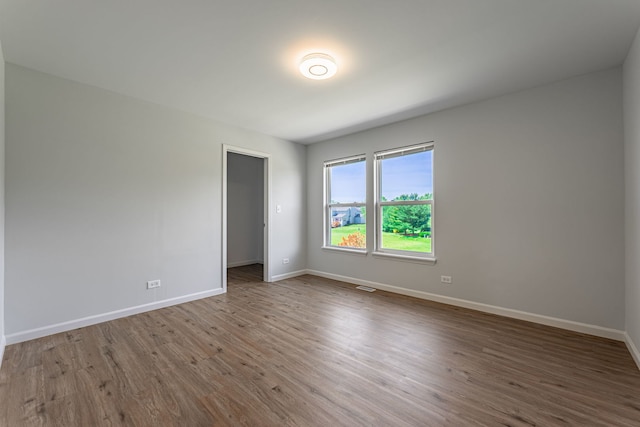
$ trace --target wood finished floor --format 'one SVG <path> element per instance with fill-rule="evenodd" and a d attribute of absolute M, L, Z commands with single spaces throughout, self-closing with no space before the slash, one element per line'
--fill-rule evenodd
<path fill-rule="evenodd" d="M 623 343 L 382 292 L 368 293 L 355 290 L 354 286 L 312 276 L 303 276 L 271 284 L 261 283 L 260 265 L 229 270 L 229 293 L 6 347 L 0 375 L 0 426 L 483 426 L 640 426 L 640 373 Z"/>

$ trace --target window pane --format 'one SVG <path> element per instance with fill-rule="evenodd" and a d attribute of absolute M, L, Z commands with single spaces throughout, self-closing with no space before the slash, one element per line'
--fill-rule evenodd
<path fill-rule="evenodd" d="M 385 159 L 381 160 L 381 201 L 403 200 L 431 199 L 433 194 L 432 163 L 433 151 L 423 152 Z"/>
<path fill-rule="evenodd" d="M 382 219 L 381 248 L 386 249 L 409 251 L 428 253 L 432 253 L 431 224 L 431 209 L 433 207 L 429 204 L 417 205 L 382 206 Z"/>
<path fill-rule="evenodd" d="M 365 160 L 359 162 L 336 166 L 332 166 L 328 168 L 330 187 L 330 192 L 329 203 L 364 203 L 366 200 Z"/>
<path fill-rule="evenodd" d="M 330 227 L 330 238 L 332 246 L 336 246 L 356 248 L 366 248 L 366 215 L 364 207 L 341 207 L 341 208 L 331 208 Z"/>

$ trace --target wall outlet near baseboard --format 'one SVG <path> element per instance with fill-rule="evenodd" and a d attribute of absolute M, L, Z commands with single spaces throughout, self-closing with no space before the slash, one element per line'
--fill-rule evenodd
<path fill-rule="evenodd" d="M 282 263 L 284 264 L 288 264 L 289 262 L 289 258 L 283 258 Z"/>
<path fill-rule="evenodd" d="M 147 281 L 147 289 L 151 289 L 160 287 L 161 285 L 161 281 L 159 280 L 150 280 L 152 281 Z"/>
<path fill-rule="evenodd" d="M 450 276 L 441 276 L 441 282 L 447 284 L 451 284 L 452 282 L 452 277 Z"/>

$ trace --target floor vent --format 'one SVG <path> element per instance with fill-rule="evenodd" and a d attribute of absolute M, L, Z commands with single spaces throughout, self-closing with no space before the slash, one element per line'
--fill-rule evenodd
<path fill-rule="evenodd" d="M 365 291 L 369 292 L 373 292 L 377 290 L 376 289 L 371 287 L 365 286 L 357 286 L 356 289 Z"/>

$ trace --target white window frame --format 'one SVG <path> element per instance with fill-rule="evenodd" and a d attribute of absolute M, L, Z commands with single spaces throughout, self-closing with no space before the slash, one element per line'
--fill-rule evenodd
<path fill-rule="evenodd" d="M 374 250 L 373 255 L 390 257 L 421 261 L 435 262 L 435 198 L 434 141 L 409 146 L 380 151 L 374 153 L 374 224 L 375 233 L 374 242 Z M 390 158 L 419 153 L 431 150 L 432 154 L 432 182 L 434 182 L 434 187 L 431 200 L 391 201 L 382 201 L 382 160 Z M 384 206 L 401 206 L 404 205 L 431 205 L 431 252 L 421 252 L 382 248 L 382 224 L 383 220 L 382 211 Z"/>
<path fill-rule="evenodd" d="M 340 166 L 360 162 L 365 162 L 365 171 L 366 169 L 366 155 L 362 154 L 328 161 L 324 161 L 324 191 L 323 240 L 323 248 L 328 249 L 349 252 L 367 254 L 366 236 L 365 239 L 365 248 L 344 247 L 331 244 L 331 226 L 329 221 L 332 216 L 331 211 L 335 208 L 347 208 L 351 207 L 366 208 L 367 194 L 365 190 L 365 200 L 362 202 L 340 203 L 331 203 L 331 167 Z M 365 189 L 366 187 L 366 174 L 365 172 Z"/>

